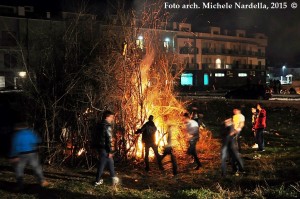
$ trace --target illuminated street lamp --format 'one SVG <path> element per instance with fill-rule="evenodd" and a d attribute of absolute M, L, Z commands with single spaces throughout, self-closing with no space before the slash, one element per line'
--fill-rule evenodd
<path fill-rule="evenodd" d="M 22 71 L 18 73 L 21 78 L 25 78 L 26 76 L 26 72 Z"/>

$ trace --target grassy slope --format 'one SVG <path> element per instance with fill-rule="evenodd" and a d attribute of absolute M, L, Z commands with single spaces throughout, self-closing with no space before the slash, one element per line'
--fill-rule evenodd
<path fill-rule="evenodd" d="M 213 101 L 215 102 L 197 102 L 193 104 L 204 114 L 204 121 L 213 134 L 213 139 L 203 137 L 199 147 L 200 156 L 204 167 L 198 171 L 192 170 L 191 158 L 177 154 L 180 174 L 176 177 L 172 177 L 170 163 L 166 158 L 165 163 L 166 172 L 162 174 L 154 163 L 151 165 L 152 171 L 148 174 L 144 172 L 142 162 L 135 164 L 116 164 L 117 175 L 122 179 L 122 184 L 117 190 L 111 187 L 108 174 L 104 175 L 105 185 L 95 188 L 93 186 L 94 177 L 96 172 L 95 168 L 89 171 L 85 169 L 71 169 L 59 167 L 44 167 L 46 178 L 52 183 L 48 189 L 39 189 L 35 183 L 35 179 L 30 175 L 26 175 L 27 184 L 25 193 L 18 193 L 14 191 L 14 176 L 11 168 L 6 160 L 1 159 L 0 168 L 0 192 L 1 198 L 119 198 L 295 198 L 300 197 L 299 191 L 300 187 L 300 173 L 299 169 L 300 161 L 299 149 L 300 129 L 300 110 L 280 105 L 266 104 L 268 127 L 265 134 L 266 146 L 266 152 L 262 153 L 260 159 L 252 159 L 257 154 L 250 147 L 253 143 L 250 120 L 251 116 L 250 107 L 254 106 L 253 102 L 246 102 L 242 103 Z M 228 175 L 225 179 L 220 176 L 220 151 L 219 134 L 221 121 L 235 107 L 240 107 L 247 120 L 243 133 L 243 150 L 242 155 L 247 173 L 239 176 Z"/>

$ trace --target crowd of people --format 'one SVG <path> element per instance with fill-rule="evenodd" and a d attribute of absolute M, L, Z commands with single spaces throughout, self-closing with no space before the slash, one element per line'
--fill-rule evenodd
<path fill-rule="evenodd" d="M 20 123 L 15 126 L 15 132 L 12 141 L 12 148 L 10 162 L 14 165 L 17 184 L 21 190 L 23 187 L 23 182 L 24 168 L 28 163 L 32 166 L 40 186 L 44 187 L 50 185 L 45 179 L 39 160 L 37 149 L 38 145 L 41 141 L 37 134 L 24 123 Z M 245 117 L 237 107 L 233 111 L 233 115 L 225 119 L 222 135 L 221 160 L 221 173 L 223 177 L 227 174 L 226 170 L 228 159 L 231 164 L 233 172 L 236 174 L 245 172 L 243 162 L 240 155 L 242 148 L 240 140 L 245 122 Z M 98 150 L 99 159 L 94 186 L 98 186 L 104 183 L 102 176 L 105 168 L 109 170 L 113 185 L 119 184 L 119 179 L 116 175 L 114 164 L 114 149 L 112 145 L 113 133 L 112 124 L 114 120 L 114 113 L 110 111 L 105 111 L 102 115 L 102 120 L 97 123 L 96 128 L 96 133 L 95 142 L 97 143 L 95 147 Z M 155 136 L 157 128 L 154 122 L 154 116 L 150 115 L 147 122 L 139 129 L 134 133 L 138 135 L 141 134 L 145 152 L 144 162 L 146 172 L 150 172 L 149 155 L 150 147 L 154 152 L 158 167 L 162 171 L 164 171 L 162 161 L 166 156 L 170 156 L 172 164 L 172 170 L 174 176 L 178 174 L 178 168 L 176 158 L 173 149 L 173 132 L 174 124 L 170 123 L 168 115 L 164 116 L 163 120 L 166 126 L 166 133 L 167 143 L 164 147 L 162 155 L 159 154 L 157 145 L 155 142 Z M 193 158 L 195 166 L 194 169 L 199 170 L 202 166 L 196 150 L 197 143 L 200 139 L 199 126 L 204 125 L 200 117 L 196 114 L 185 113 L 182 117 L 184 123 L 188 146 L 187 150 L 187 154 Z M 255 108 L 251 108 L 252 116 L 252 127 L 255 143 L 251 148 L 256 148 L 260 152 L 264 151 L 264 130 L 266 127 L 266 111 L 259 102 Z"/>

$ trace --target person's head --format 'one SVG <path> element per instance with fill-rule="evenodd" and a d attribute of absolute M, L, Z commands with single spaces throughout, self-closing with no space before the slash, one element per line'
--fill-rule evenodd
<path fill-rule="evenodd" d="M 242 112 L 238 109 L 236 108 L 234 109 L 233 110 L 233 114 L 236 114 L 234 115 L 239 114 Z"/>
<path fill-rule="evenodd" d="M 108 110 L 107 110 L 103 112 L 102 120 L 106 120 L 108 123 L 112 123 L 114 119 L 114 113 Z"/>
<path fill-rule="evenodd" d="M 253 114 L 257 112 L 256 108 L 253 108 L 252 106 L 251 111 Z"/>
<path fill-rule="evenodd" d="M 183 114 L 183 118 L 185 122 L 189 121 L 190 119 L 190 114 L 187 112 Z"/>
<path fill-rule="evenodd" d="M 259 110 L 260 111 L 263 107 L 264 106 L 260 103 L 257 103 L 257 107 L 256 105 L 257 110 Z"/>
<path fill-rule="evenodd" d="M 149 121 L 153 121 L 154 117 L 153 115 L 150 115 L 148 119 Z"/>
<path fill-rule="evenodd" d="M 14 126 L 16 130 L 20 129 L 24 129 L 29 128 L 29 126 L 27 122 L 25 121 L 20 122 L 15 123 L 15 125 Z"/>

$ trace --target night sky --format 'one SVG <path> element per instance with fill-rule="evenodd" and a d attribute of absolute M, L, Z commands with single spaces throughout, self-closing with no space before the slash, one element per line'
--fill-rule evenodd
<path fill-rule="evenodd" d="M 213 26 L 219 26 L 224 29 L 244 29 L 248 32 L 260 32 L 264 33 L 268 36 L 267 61 L 268 65 L 272 66 L 279 65 L 277 66 L 286 65 L 289 67 L 300 67 L 300 2 L 293 0 L 286 0 L 288 7 L 287 9 L 267 10 L 238 10 L 234 9 L 224 10 L 214 10 L 192 9 L 185 10 L 183 9 L 170 9 L 164 11 L 170 12 L 171 20 L 182 22 L 192 23 L 192 27 L 193 31 L 201 31 L 202 27 Z M 103 15 L 107 14 L 109 9 L 114 6 L 116 0 L 33 0 L 1 0 L 0 4 L 15 5 L 31 5 L 35 6 L 36 10 L 50 11 L 54 13 L 64 10 L 70 11 L 77 7 L 81 4 L 77 2 L 88 2 L 87 11 Z M 228 3 L 239 2 L 238 0 L 220 0 L 216 1 L 202 0 L 164 0 L 171 3 L 176 2 L 180 4 L 184 3 L 195 2 L 200 5 L 203 2 L 223 3 L 228 2 Z M 127 8 L 133 8 L 139 11 L 142 9 L 142 3 L 147 0 L 126 0 Z M 291 2 L 298 2 L 298 9 L 291 9 L 290 6 Z M 254 0 L 244 0 L 243 2 L 257 2 Z M 259 2 L 269 2 L 271 1 L 262 0 Z M 284 2 L 279 0 L 276 2 Z"/>

